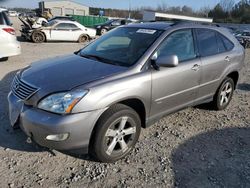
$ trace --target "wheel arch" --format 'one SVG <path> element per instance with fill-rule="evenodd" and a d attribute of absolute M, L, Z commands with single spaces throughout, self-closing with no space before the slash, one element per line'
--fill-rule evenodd
<path fill-rule="evenodd" d="M 239 79 L 239 72 L 238 71 L 234 71 L 230 73 L 226 76 L 228 77 L 232 79 L 233 79 L 235 87 L 234 89 L 236 89 L 237 84 Z"/>

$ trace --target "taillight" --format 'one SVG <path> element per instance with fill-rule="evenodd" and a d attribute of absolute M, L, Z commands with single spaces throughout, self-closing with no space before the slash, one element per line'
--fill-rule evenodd
<path fill-rule="evenodd" d="M 15 35 L 15 30 L 12 28 L 3 28 L 3 30 L 10 34 Z"/>

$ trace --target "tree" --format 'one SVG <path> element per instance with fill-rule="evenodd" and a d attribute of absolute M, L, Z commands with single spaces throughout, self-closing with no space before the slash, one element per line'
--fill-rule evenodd
<path fill-rule="evenodd" d="M 220 4 L 220 5 L 224 11 L 229 13 L 230 12 L 231 12 L 235 4 L 235 1 L 233 0 L 221 0 L 219 4 Z"/>
<path fill-rule="evenodd" d="M 185 5 L 185 6 L 182 7 L 182 13 L 185 15 L 193 15 L 194 13 L 194 12 L 192 8 Z"/>

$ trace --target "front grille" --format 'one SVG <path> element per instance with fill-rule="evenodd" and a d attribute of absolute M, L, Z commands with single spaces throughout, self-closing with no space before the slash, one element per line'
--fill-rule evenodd
<path fill-rule="evenodd" d="M 19 75 L 16 75 L 12 83 L 11 90 L 13 93 L 15 95 L 22 100 L 27 100 L 38 91 L 38 88 L 35 87 L 21 80 L 18 76 Z"/>

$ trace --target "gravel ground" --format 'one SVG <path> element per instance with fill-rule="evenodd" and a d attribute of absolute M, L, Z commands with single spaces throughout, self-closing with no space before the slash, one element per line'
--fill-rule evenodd
<path fill-rule="evenodd" d="M 80 48 L 81 44 L 73 43 L 58 43 L 36 44 L 22 41 L 22 55 L 10 58 L 8 62 L 0 62 L 0 176 L 0 187 L 123 187 L 237 187 L 250 187 L 250 49 L 246 53 L 246 65 L 242 71 L 242 75 L 239 84 L 232 101 L 227 110 L 218 112 L 205 109 L 203 107 L 189 108 L 161 119 L 155 125 L 143 130 L 138 143 L 130 155 L 114 164 L 103 164 L 91 161 L 87 156 L 72 156 L 55 151 L 51 151 L 25 142 L 27 137 L 20 130 L 12 131 L 8 118 L 8 107 L 6 98 L 9 91 L 10 83 L 16 71 L 37 60 L 70 53 Z M 18 20 L 14 20 L 14 25 L 20 28 Z"/>

